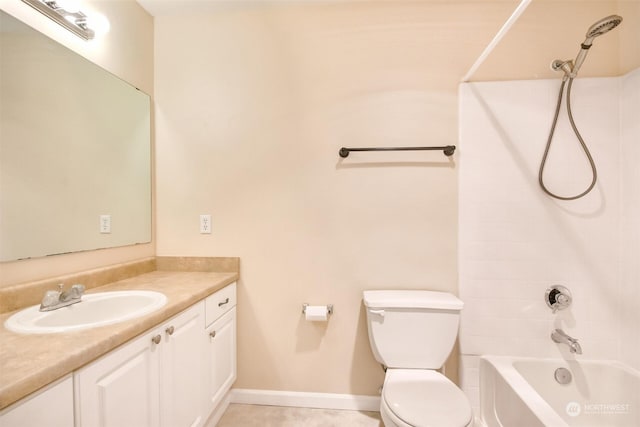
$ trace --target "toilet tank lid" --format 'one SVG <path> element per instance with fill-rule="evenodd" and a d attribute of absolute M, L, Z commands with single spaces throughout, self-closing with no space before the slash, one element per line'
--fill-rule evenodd
<path fill-rule="evenodd" d="M 420 290 L 372 290 L 363 292 L 363 298 L 365 306 L 369 308 L 424 308 L 454 310 L 461 310 L 464 305 L 462 301 L 452 294 L 444 292 Z"/>

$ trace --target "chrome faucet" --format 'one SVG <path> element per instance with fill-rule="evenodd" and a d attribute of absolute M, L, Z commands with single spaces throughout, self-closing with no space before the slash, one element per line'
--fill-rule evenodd
<path fill-rule="evenodd" d="M 39 311 L 50 311 L 81 302 L 81 298 L 86 286 L 79 284 L 74 285 L 67 291 L 63 291 L 63 284 L 60 283 L 58 291 L 50 290 L 46 292 L 41 302 Z"/>
<path fill-rule="evenodd" d="M 582 350 L 580 345 L 577 339 L 573 338 L 560 329 L 555 329 L 551 334 L 551 338 L 554 342 L 567 344 L 571 353 L 582 354 Z"/>

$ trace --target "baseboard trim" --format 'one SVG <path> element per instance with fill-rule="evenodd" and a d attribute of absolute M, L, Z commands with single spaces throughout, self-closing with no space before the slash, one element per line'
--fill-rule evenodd
<path fill-rule="evenodd" d="M 376 396 L 357 395 L 326 393 L 300 392 L 246 389 L 237 389 L 233 388 L 230 393 L 230 397 L 231 403 L 264 405 L 312 408 L 353 410 L 366 411 L 379 411 L 380 403 L 380 397 Z"/>

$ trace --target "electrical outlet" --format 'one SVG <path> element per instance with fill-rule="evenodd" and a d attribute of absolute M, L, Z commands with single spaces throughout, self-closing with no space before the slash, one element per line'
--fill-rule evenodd
<path fill-rule="evenodd" d="M 104 234 L 108 234 L 111 233 L 111 215 L 100 215 L 100 223 L 99 230 L 100 228 L 100 233 Z"/>
<path fill-rule="evenodd" d="M 204 215 L 200 215 L 200 233 L 203 234 L 211 234 L 211 215 L 209 214 L 202 214 Z"/>

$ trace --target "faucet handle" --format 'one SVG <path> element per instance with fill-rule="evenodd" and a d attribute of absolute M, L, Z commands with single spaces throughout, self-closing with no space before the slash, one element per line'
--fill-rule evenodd
<path fill-rule="evenodd" d="M 78 298 L 81 297 L 85 290 L 85 286 L 81 284 L 75 284 L 73 285 L 72 285 L 69 292 L 74 298 Z"/>
<path fill-rule="evenodd" d="M 60 295 L 60 291 L 49 290 L 48 292 L 47 290 L 42 300 L 42 305 L 46 306 L 50 305 L 54 303 L 57 303 Z"/>
<path fill-rule="evenodd" d="M 555 302 L 556 303 L 552 305 L 552 313 L 556 313 L 559 310 L 565 309 L 571 305 L 572 299 L 571 295 L 562 293 L 559 292 L 556 297 Z"/>
<path fill-rule="evenodd" d="M 561 285 L 555 285 L 549 288 L 548 288 L 545 294 L 545 301 L 547 305 L 551 308 L 554 315 L 558 310 L 562 310 L 570 306 L 572 302 L 572 297 L 569 289 Z"/>
<path fill-rule="evenodd" d="M 60 290 L 47 290 L 41 301 L 40 310 L 41 311 L 46 308 L 51 307 L 55 305 L 59 302 L 62 291 Z M 63 285 L 59 285 L 59 289 L 61 290 Z"/>

